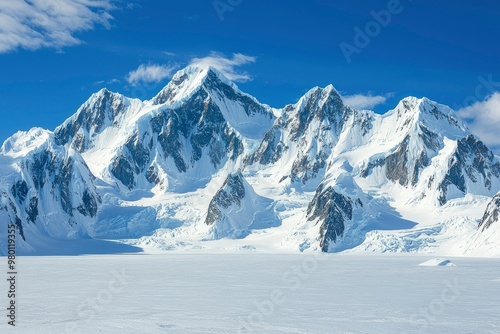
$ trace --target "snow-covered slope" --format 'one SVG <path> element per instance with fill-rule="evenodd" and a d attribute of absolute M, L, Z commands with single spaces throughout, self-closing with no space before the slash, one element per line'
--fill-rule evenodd
<path fill-rule="evenodd" d="M 369 206 L 369 200 L 344 166 L 336 166 L 330 169 L 325 178 L 316 190 L 314 196 L 308 206 L 304 219 L 304 224 L 300 224 L 299 231 L 304 231 L 308 238 L 305 243 L 301 243 L 301 248 L 305 250 L 310 247 L 327 252 L 349 248 L 362 242 L 363 236 L 359 231 L 364 229 L 373 214 Z"/>
<path fill-rule="evenodd" d="M 491 196 L 499 189 L 500 165 L 498 160 L 493 154 L 481 141 L 471 134 L 450 108 L 425 99 L 409 98 L 403 99 L 396 108 L 380 118 L 379 125 L 372 128 L 374 133 L 367 145 L 372 153 L 360 166 L 360 176 L 366 179 L 365 183 L 376 186 L 388 181 L 413 190 L 414 194 L 408 200 L 419 201 L 425 199 L 432 205 L 442 205 L 451 199 L 463 196 L 468 193 Z"/>
<path fill-rule="evenodd" d="M 487 233 L 498 230 L 489 220 L 478 227 L 488 202 L 500 189 L 500 160 L 465 125 L 451 108 L 425 98 L 407 97 L 384 115 L 349 107 L 333 86 L 313 88 L 295 103 L 280 109 L 271 108 L 242 91 L 219 71 L 211 67 L 191 66 L 176 73 L 169 84 L 150 100 L 141 102 L 104 89 L 92 95 L 74 114 L 52 132 L 40 129 L 17 133 L 3 144 L 0 154 L 1 217 L 16 223 L 26 249 L 35 251 L 43 238 L 140 238 L 129 243 L 165 248 L 240 248 L 291 251 L 384 251 L 447 252 L 454 254 L 480 253 Z M 493 244 L 489 249 L 500 249 L 500 245 Z"/>
<path fill-rule="evenodd" d="M 246 159 L 246 165 L 253 165 L 259 170 L 266 169 L 271 173 L 279 177 L 279 182 L 287 181 L 293 183 L 304 183 L 316 179 L 315 187 L 325 172 L 326 162 L 338 141 L 346 118 L 355 111 L 351 107 L 345 106 L 339 93 L 331 85 L 323 89 L 316 87 L 307 92 L 296 104 L 286 106 L 281 112 L 281 116 L 277 118 L 271 130 L 266 133 L 257 150 Z"/>
<path fill-rule="evenodd" d="M 39 237 L 50 237 L 58 239 L 71 239 L 88 237 L 88 233 L 95 221 L 101 200 L 95 185 L 95 180 L 84 160 L 78 152 L 71 148 L 57 145 L 53 133 L 39 128 L 34 128 L 27 132 L 19 132 L 4 142 L 0 150 L 0 164 L 1 178 L 0 191 L 2 195 L 2 202 L 0 213 L 6 221 L 16 222 L 22 241 L 19 245 L 20 250 L 30 249 L 29 244 Z"/>
<path fill-rule="evenodd" d="M 479 224 L 479 227 L 467 244 L 468 249 L 468 253 L 481 256 L 500 256 L 500 250 L 498 246 L 500 243 L 500 192 L 489 203 Z"/>
<path fill-rule="evenodd" d="M 207 211 L 207 215 L 204 223 L 212 227 L 213 239 L 220 239 L 225 237 L 236 238 L 242 238 L 249 234 L 253 229 L 265 229 L 279 225 L 279 221 L 274 214 L 273 205 L 273 201 L 258 195 L 255 192 L 245 179 L 239 170 L 238 172 L 229 175 L 222 186 L 217 192 L 211 201 Z"/>

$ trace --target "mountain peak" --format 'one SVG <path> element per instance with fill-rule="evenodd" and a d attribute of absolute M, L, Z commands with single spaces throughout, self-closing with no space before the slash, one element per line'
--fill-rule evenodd
<path fill-rule="evenodd" d="M 344 108 L 344 104 L 341 96 L 333 86 L 334 85 L 329 85 L 324 88 L 319 87 L 315 87 L 311 89 L 303 96 L 299 100 L 295 105 L 290 105 L 285 108 L 285 110 L 294 112 L 290 115 L 293 118 L 308 118 L 317 116 L 321 118 L 331 116 L 336 113 L 342 112 Z"/>
<path fill-rule="evenodd" d="M 431 100 L 425 97 L 419 98 L 413 96 L 409 96 L 401 100 L 395 108 L 387 113 L 385 117 L 395 117 L 398 124 L 398 128 L 406 128 L 413 125 L 422 124 L 432 131 L 454 139 L 461 138 L 470 133 L 464 122 L 457 116 L 455 111 L 449 107 Z"/>
<path fill-rule="evenodd" d="M 94 94 L 99 95 L 103 95 L 108 94 L 113 92 L 109 91 L 106 87 L 104 87 L 102 88 L 97 92 Z"/>
<path fill-rule="evenodd" d="M 123 118 L 131 108 L 131 106 L 138 106 L 143 104 L 140 100 L 127 98 L 119 93 L 112 92 L 104 88 L 90 96 L 88 100 L 78 109 L 76 113 L 67 119 L 59 126 L 54 131 L 56 143 L 59 145 L 64 145 L 71 141 L 76 140 L 73 147 L 82 152 L 88 148 L 88 139 L 97 133 L 99 133 L 117 122 L 117 120 Z"/>
<path fill-rule="evenodd" d="M 46 143 L 51 141 L 53 137 L 53 133 L 51 131 L 43 129 L 44 128 L 34 127 L 27 131 L 19 131 L 7 139 L 0 148 L 0 153 L 6 155 L 13 157 L 23 156 L 27 153 L 37 148 L 42 146 Z"/>
<path fill-rule="evenodd" d="M 224 85 L 231 87 L 235 92 L 240 92 L 237 86 L 220 71 L 212 66 L 191 65 L 178 71 L 172 78 L 168 85 L 163 88 L 151 101 L 155 105 L 167 103 L 172 104 L 185 99 L 204 86 L 209 87 Z"/>
<path fill-rule="evenodd" d="M 395 110 L 400 114 L 408 113 L 417 114 L 428 114 L 432 115 L 437 118 L 439 118 L 439 115 L 447 115 L 454 114 L 454 111 L 449 107 L 431 100 L 426 97 L 418 98 L 414 96 L 408 96 L 400 101 L 397 106 Z"/>
<path fill-rule="evenodd" d="M 341 97 L 337 90 L 336 90 L 332 84 L 329 85 L 323 88 L 317 86 L 311 89 L 300 99 L 298 103 L 306 103 L 312 99 L 323 103 L 330 97 L 332 97 L 339 98 L 341 101 Z"/>
<path fill-rule="evenodd" d="M 92 94 L 87 100 L 79 109 L 80 110 L 76 112 L 82 111 L 84 109 L 94 110 L 92 111 L 97 112 L 101 109 L 103 104 L 107 104 L 108 103 L 112 105 L 115 104 L 123 104 L 127 99 L 130 99 L 119 93 L 110 91 L 106 88 L 103 88 L 98 91 Z"/>
<path fill-rule="evenodd" d="M 176 72 L 172 78 L 171 82 L 178 84 L 185 81 L 189 81 L 195 83 L 202 83 L 208 76 L 212 75 L 216 75 L 217 77 L 221 77 L 227 81 L 229 81 L 221 72 L 212 66 L 205 66 L 191 65 Z"/>
<path fill-rule="evenodd" d="M 118 98 L 120 99 L 124 97 L 123 95 L 117 92 L 113 92 L 108 89 L 105 87 L 103 88 L 102 88 L 98 91 L 92 94 L 87 101 L 88 102 L 90 103 L 95 100 L 104 97 L 111 96 L 114 98 Z"/>

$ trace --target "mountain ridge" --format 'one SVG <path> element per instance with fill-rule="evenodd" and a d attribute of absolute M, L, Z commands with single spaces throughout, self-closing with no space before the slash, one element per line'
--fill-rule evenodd
<path fill-rule="evenodd" d="M 333 85 L 312 88 L 295 103 L 280 109 L 272 108 L 243 92 L 216 68 L 191 66 L 176 73 L 170 82 L 153 99 L 142 101 L 103 89 L 93 94 L 79 109 L 52 132 L 36 128 L 26 132 L 19 132 L 4 142 L 0 151 L 0 176 L 4 181 L 1 214 L 6 219 L 16 221 L 20 233 L 61 238 L 110 237 L 150 239 L 167 241 L 204 248 L 206 240 L 238 244 L 248 242 L 267 249 L 334 252 L 372 247 L 364 244 L 377 229 L 404 231 L 442 223 L 443 212 L 453 212 L 456 221 L 463 218 L 453 207 L 462 207 L 477 224 L 477 231 L 462 230 L 469 240 L 478 240 L 479 222 L 488 202 L 500 189 L 500 159 L 473 134 L 451 108 L 425 98 L 406 97 L 393 109 L 382 115 L 348 106 Z M 411 212 L 415 207 L 424 210 L 421 217 Z M 30 242 L 28 237 L 25 250 L 30 252 Z M 45 159 L 35 156 L 40 149 Z M 500 247 L 487 250 L 497 254 Z M 470 241 L 470 250 L 478 246 Z"/>

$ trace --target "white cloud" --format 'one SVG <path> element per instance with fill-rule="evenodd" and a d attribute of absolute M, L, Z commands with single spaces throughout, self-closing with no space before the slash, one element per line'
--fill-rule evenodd
<path fill-rule="evenodd" d="M 384 96 L 380 95 L 373 95 L 370 93 L 366 94 L 358 94 L 346 96 L 343 96 L 344 102 L 348 105 L 356 109 L 362 110 L 365 109 L 371 109 L 378 105 L 386 103 L 387 98 L 394 96 L 391 93 Z"/>
<path fill-rule="evenodd" d="M 460 117 L 462 117 L 468 124 L 470 129 L 474 134 L 478 135 L 485 144 L 496 151 L 496 154 L 500 154 L 500 138 L 499 134 L 500 126 L 500 92 L 496 92 L 483 101 L 474 103 L 473 105 L 463 108 L 457 111 Z"/>
<path fill-rule="evenodd" d="M 163 80 L 172 76 L 177 67 L 172 65 L 168 65 L 148 64 L 141 64 L 136 70 L 129 72 L 126 78 L 127 82 L 132 85 L 137 85 L 141 83 L 146 83 L 159 82 Z"/>
<path fill-rule="evenodd" d="M 112 18 L 110 11 L 114 10 L 113 0 L 2 0 L 0 4 L 0 53 L 12 52 L 20 48 L 31 50 L 49 47 L 58 49 L 82 43 L 74 34 L 78 32 L 90 30 L 99 24 L 109 29 Z"/>
<path fill-rule="evenodd" d="M 126 8 L 130 10 L 132 10 L 136 8 L 142 8 L 142 6 L 140 4 L 132 2 L 128 3 L 127 2 Z"/>
<path fill-rule="evenodd" d="M 243 82 L 251 80 L 253 78 L 246 72 L 241 72 L 236 68 L 246 64 L 253 63 L 256 61 L 256 57 L 249 56 L 239 53 L 233 54 L 232 58 L 228 58 L 224 55 L 220 53 L 216 52 L 212 52 L 209 56 L 201 58 L 195 58 L 191 60 L 190 65 L 192 65 L 204 67 L 211 66 L 217 69 L 223 73 L 227 78 L 233 81 L 239 82 Z"/>

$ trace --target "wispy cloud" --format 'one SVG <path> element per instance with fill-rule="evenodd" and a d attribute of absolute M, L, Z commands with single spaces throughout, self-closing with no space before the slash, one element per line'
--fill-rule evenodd
<path fill-rule="evenodd" d="M 483 142 L 490 147 L 495 150 L 496 154 L 500 154 L 500 137 L 498 134 L 500 127 L 500 92 L 496 92 L 483 101 L 474 103 L 473 105 L 463 108 L 457 111 L 460 117 L 462 117 L 468 124 L 472 132 L 480 137 Z"/>
<path fill-rule="evenodd" d="M 383 104 L 388 100 L 386 99 L 393 96 L 392 92 L 383 96 L 381 95 L 373 95 L 370 93 L 367 94 L 358 94 L 346 96 L 343 96 L 344 102 L 348 105 L 354 108 L 362 110 L 363 109 L 371 109 L 378 105 Z"/>
<path fill-rule="evenodd" d="M 127 2 L 126 8 L 130 10 L 137 8 L 141 8 L 143 7 L 139 4 L 134 2 L 129 2 L 128 4 Z"/>
<path fill-rule="evenodd" d="M 59 50 L 64 47 L 80 44 L 80 40 L 74 36 L 76 32 L 89 31 L 99 24 L 109 29 L 112 18 L 110 12 L 116 8 L 113 4 L 113 0 L 5 0 L 0 2 L 0 53 L 12 52 L 20 48 L 30 50 L 51 47 Z"/>
<path fill-rule="evenodd" d="M 173 74 L 177 67 L 176 65 L 171 65 L 145 64 L 141 64 L 136 70 L 129 72 L 126 78 L 127 82 L 132 85 L 137 85 L 141 83 L 148 83 L 159 82 L 167 78 L 171 78 Z"/>
<path fill-rule="evenodd" d="M 224 54 L 216 52 L 211 52 L 210 55 L 202 58 L 193 58 L 190 63 L 190 65 L 200 66 L 202 67 L 211 66 L 217 69 L 223 73 L 227 78 L 233 81 L 239 82 L 243 82 L 248 81 L 252 79 L 251 75 L 244 71 L 241 71 L 237 68 L 243 65 L 255 62 L 257 58 L 239 53 L 233 54 L 231 58 L 226 57 Z"/>

